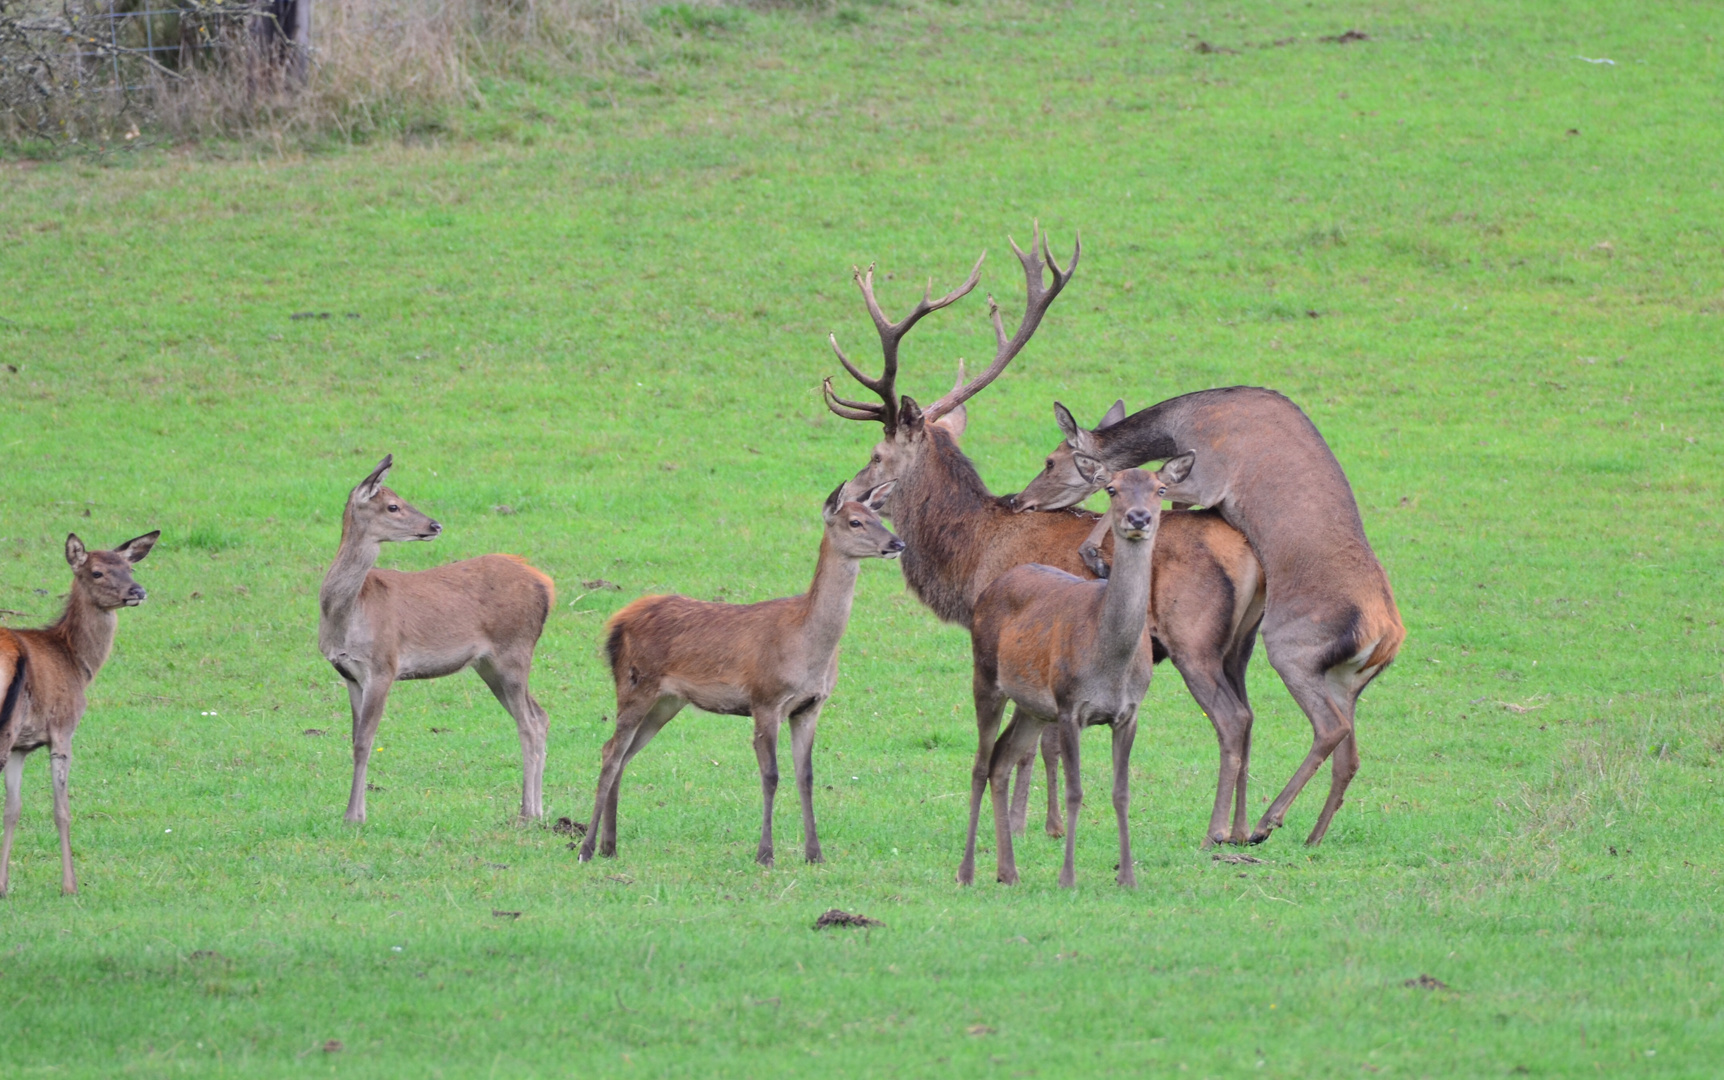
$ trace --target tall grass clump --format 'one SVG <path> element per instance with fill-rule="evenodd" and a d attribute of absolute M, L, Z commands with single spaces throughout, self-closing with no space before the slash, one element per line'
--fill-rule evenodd
<path fill-rule="evenodd" d="M 646 33 L 638 0 L 324 0 L 315 7 L 308 49 L 299 54 L 272 33 L 267 0 L 179 0 L 167 14 L 132 12 L 135 0 L 0 0 L 0 140 L 104 147 L 125 144 L 150 133 L 178 140 L 225 137 L 299 138 L 324 134 L 355 141 L 380 132 L 440 129 L 453 109 L 478 103 L 481 76 L 533 70 L 582 70 L 604 63 Z M 146 43 L 185 42 L 177 51 L 145 51 Z"/>

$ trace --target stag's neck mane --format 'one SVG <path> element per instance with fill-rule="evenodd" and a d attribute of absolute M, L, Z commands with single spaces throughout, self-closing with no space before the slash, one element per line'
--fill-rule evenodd
<path fill-rule="evenodd" d="M 1003 500 L 990 492 L 975 468 L 948 432 L 936 425 L 925 429 L 926 444 L 913 470 L 898 479 L 899 485 L 891 497 L 896 513 L 894 524 L 907 547 L 900 561 L 907 585 L 943 620 L 969 626 L 972 615 L 967 588 L 984 552 L 989 523 L 1013 513 Z"/>

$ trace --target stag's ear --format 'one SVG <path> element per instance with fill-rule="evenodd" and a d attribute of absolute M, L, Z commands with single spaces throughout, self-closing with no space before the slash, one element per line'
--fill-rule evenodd
<path fill-rule="evenodd" d="M 1085 453 L 1074 451 L 1073 458 L 1074 466 L 1084 481 L 1095 489 L 1100 489 L 1108 483 L 1112 474 L 1100 460 Z"/>
<path fill-rule="evenodd" d="M 1079 437 L 1082 430 L 1069 410 L 1061 403 L 1057 401 L 1054 404 L 1054 413 L 1057 424 L 1065 438 L 1074 444 Z"/>
<path fill-rule="evenodd" d="M 923 414 L 921 409 L 911 397 L 904 395 L 900 399 L 898 423 L 899 427 L 913 432 L 923 426 Z"/>
<path fill-rule="evenodd" d="M 354 491 L 354 499 L 359 502 L 367 502 L 376 496 L 383 486 L 384 478 L 392 467 L 392 454 L 387 454 L 370 475 L 366 477 Z"/>
<path fill-rule="evenodd" d="M 88 554 L 84 544 L 75 533 L 69 533 L 66 541 L 65 554 L 68 564 L 75 570 L 81 568 L 87 560 Z"/>
<path fill-rule="evenodd" d="M 950 412 L 935 421 L 935 425 L 944 429 L 952 436 L 955 441 L 961 439 L 967 425 L 967 407 L 961 403 Z"/>
<path fill-rule="evenodd" d="M 1116 399 L 1115 403 L 1106 412 L 1097 426 L 1096 430 L 1106 429 L 1122 421 L 1126 415 L 1126 409 L 1123 399 Z"/>
<path fill-rule="evenodd" d="M 1171 484 L 1178 484 L 1186 480 L 1191 473 L 1195 460 L 1195 451 L 1189 451 L 1167 461 L 1158 472 L 1159 477 L 1165 482 Z"/>
<path fill-rule="evenodd" d="M 825 501 L 822 510 L 822 517 L 824 522 L 830 524 L 836 517 L 845 500 L 845 490 L 848 482 L 841 482 L 830 494 Z"/>
<path fill-rule="evenodd" d="M 127 541 L 116 548 L 115 553 L 124 556 L 130 563 L 135 564 L 144 559 L 150 552 L 160 536 L 160 530 L 155 530 L 151 532 Z"/>
<path fill-rule="evenodd" d="M 877 514 L 883 512 L 885 504 L 898 480 L 894 479 L 885 482 L 873 488 L 857 500 Z"/>

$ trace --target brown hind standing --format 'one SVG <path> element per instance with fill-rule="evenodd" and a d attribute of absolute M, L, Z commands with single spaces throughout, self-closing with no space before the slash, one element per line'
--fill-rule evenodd
<path fill-rule="evenodd" d="M 1129 837 L 1129 768 L 1139 706 L 1151 682 L 1155 660 L 1148 614 L 1152 583 L 1152 552 L 1168 478 L 1182 475 L 1191 465 L 1189 457 L 1170 461 L 1160 475 L 1129 469 L 1114 476 L 1105 488 L 1112 499 L 1107 520 L 1115 541 L 1112 574 L 1107 581 L 1086 580 L 1044 565 L 1029 564 L 1008 570 L 988 586 L 976 603 L 972 633 L 974 694 L 979 726 L 997 726 L 1007 700 L 1016 704 L 1015 716 L 995 746 L 990 771 L 996 832 L 997 880 L 1010 885 L 1017 882 L 1005 785 L 1012 763 L 1035 744 L 1044 729 L 1055 724 L 1060 734 L 1067 779 L 1065 857 L 1058 883 L 1064 888 L 1074 885 L 1075 832 L 1082 801 L 1079 733 L 1084 726 L 1105 725 L 1112 729 L 1113 802 L 1119 837 L 1117 884 L 1131 888 L 1136 883 Z M 973 820 L 957 880 L 966 885 L 973 880 L 977 828 Z"/>
<path fill-rule="evenodd" d="M 472 666 L 516 722 L 523 755 L 522 817 L 530 819 L 543 815 L 542 788 L 548 717 L 528 689 L 534 651 L 555 598 L 552 580 L 517 556 L 492 554 L 413 573 L 374 568 L 382 542 L 433 540 L 441 533 L 441 525 L 411 506 L 382 483 L 393 462 L 390 454 L 351 493 L 344 511 L 341 545 L 320 590 L 319 650 L 346 682 L 352 711 L 354 774 L 345 820 L 362 824 L 366 817 L 367 766 L 390 689 L 397 680 L 438 678 Z"/>
<path fill-rule="evenodd" d="M 924 412 L 912 399 L 895 394 L 899 341 L 923 315 L 955 302 L 978 283 L 980 262 L 962 287 L 936 301 L 926 295 L 909 316 L 895 324 L 886 319 L 872 293 L 872 270 L 854 275 L 880 335 L 885 362 L 880 378 L 866 377 L 831 343 L 845 369 L 882 399 L 866 403 L 839 398 L 826 380 L 827 407 L 840 417 L 881 422 L 886 433 L 849 486 L 858 491 L 893 478 L 899 482 L 885 510 L 908 546 L 901 567 L 907 584 L 940 619 L 970 627 L 977 597 L 1002 572 L 1025 563 L 1043 563 L 1079 576 L 1091 576 L 1078 552 L 1098 518 L 1084 511 L 1042 515 L 1018 514 L 1006 500 L 991 494 L 947 426 L 967 400 L 997 376 L 1024 345 L 1077 264 L 1078 251 L 1066 269 L 1057 267 L 1039 233 L 1028 254 L 1013 247 L 1026 274 L 1026 313 L 1015 336 L 1007 339 L 996 304 L 989 303 L 999 349 L 983 376 L 959 385 Z M 1244 536 L 1213 512 L 1164 513 L 1154 550 L 1154 575 L 1150 609 L 1157 657 L 1169 656 L 1215 729 L 1220 750 L 1217 792 L 1205 843 L 1244 842 L 1248 828 L 1246 783 L 1252 719 L 1244 680 L 1263 603 L 1261 567 Z M 978 820 L 997 730 L 982 720 L 971 781 L 971 821 Z M 1051 791 L 1047 831 L 1061 836 L 1055 792 Z M 1043 259 L 1055 275 L 1052 287 L 1043 286 Z"/>
<path fill-rule="evenodd" d="M 1312 422 L 1293 402 L 1275 391 L 1252 387 L 1232 387 L 1185 394 L 1126 417 L 1118 402 L 1094 431 L 1080 428 L 1066 408 L 1056 403 L 1056 419 L 1067 438 L 1048 458 L 1043 472 L 1016 498 L 1020 509 L 1054 510 L 1075 505 L 1096 489 L 1095 477 L 1196 449 L 1198 464 L 1182 482 L 1170 486 L 1171 499 L 1213 509 L 1248 537 L 1266 572 L 1267 597 L 1262 629 L 1268 659 L 1312 724 L 1313 747 L 1252 832 L 1251 842 L 1261 842 L 1284 822 L 1288 808 L 1325 759 L 1333 755 L 1331 790 L 1306 844 L 1320 844 L 1359 766 L 1354 717 L 1359 694 L 1395 657 L 1406 634 L 1385 572 L 1369 544 L 1352 490 L 1336 458 Z"/>
<path fill-rule="evenodd" d="M 77 893 L 70 839 L 69 776 L 72 738 L 86 708 L 85 691 L 109 657 L 117 628 L 117 609 L 141 605 L 147 592 L 132 580 L 132 567 L 149 553 L 159 536 L 159 530 L 129 540 L 111 551 L 88 551 L 76 534 L 68 534 L 64 554 L 73 571 L 73 585 L 60 620 L 45 628 L 25 630 L 0 629 L 0 761 L 4 761 L 4 831 L 0 843 L 0 896 L 7 895 L 9 864 L 14 832 L 20 814 L 22 771 L 27 754 L 45 745 L 49 748 L 53 796 L 53 814 L 60 842 L 63 894 Z"/>
<path fill-rule="evenodd" d="M 813 809 L 812 747 L 820 711 L 836 684 L 838 645 L 848 622 L 861 559 L 897 557 L 905 545 L 880 522 L 877 512 L 893 487 L 887 482 L 848 502 L 842 496 L 844 484 L 832 492 L 822 509 L 824 529 L 813 583 L 806 594 L 745 605 L 701 601 L 678 595 L 647 596 L 632 602 L 611 618 L 606 627 L 606 653 L 617 688 L 616 733 L 604 744 L 593 817 L 579 852 L 580 861 L 615 856 L 618 795 L 621 773 L 629 762 L 687 703 L 714 714 L 751 716 L 765 805 L 756 862 L 769 866 L 774 862 L 773 808 L 778 780 L 777 741 L 781 722 L 790 722 L 794 769 L 802 810 L 805 859 L 822 862 Z"/>

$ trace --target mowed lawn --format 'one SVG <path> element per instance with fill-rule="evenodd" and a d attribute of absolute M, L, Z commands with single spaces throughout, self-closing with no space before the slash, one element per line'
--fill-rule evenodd
<path fill-rule="evenodd" d="M 1278 1076 L 1715 1075 L 1724 1058 L 1718 785 L 1723 766 L 1724 256 L 1718 9 L 1707 5 L 970 3 L 675 18 L 616 75 L 483 83 L 484 104 L 406 142 L 284 155 L 249 145 L 0 165 L 0 607 L 13 627 L 52 619 L 68 584 L 64 533 L 103 547 L 162 528 L 74 746 L 72 828 L 83 892 L 60 898 L 45 753 L 29 760 L 9 897 L 0 902 L 0 1061 L 9 1075 Z M 1222 864 L 1200 847 L 1217 767 L 1213 732 L 1168 665 L 1149 692 L 1132 769 L 1138 889 L 1115 889 L 1105 735 L 1087 735 L 1076 890 L 1054 887 L 1062 847 L 1033 830 L 1017 849 L 1023 884 L 956 887 L 973 735 L 967 635 L 928 614 L 889 564 L 867 563 L 815 755 L 825 865 L 799 863 L 794 788 L 781 787 L 777 868 L 752 864 L 761 797 L 746 720 L 685 712 L 631 766 L 621 796 L 619 857 L 583 866 L 549 827 L 514 823 L 521 774 L 513 724 L 474 675 L 397 687 L 372 761 L 368 825 L 341 823 L 350 772 L 346 694 L 316 650 L 317 594 L 348 490 L 390 451 L 395 489 L 446 525 L 438 542 L 386 548 L 383 564 L 408 569 L 497 550 L 523 554 L 559 582 L 533 681 L 551 717 L 548 814 L 586 820 L 613 699 L 597 640 L 607 614 L 653 591 L 746 601 L 799 592 L 812 574 L 823 496 L 864 464 L 879 427 L 827 415 L 828 331 L 871 368 L 879 356 L 849 269 L 875 260 L 889 311 L 957 283 L 985 247 L 984 288 L 909 337 L 900 387 L 926 403 L 992 352 L 985 290 L 1016 320 L 1024 292 L 1006 241 L 1041 219 L 1062 258 L 1081 230 L 1081 268 L 1020 360 L 972 404 L 965 446 L 996 491 L 1021 488 L 1056 441 L 1054 398 L 1092 423 L 1118 395 L 1134 409 L 1187 390 L 1246 382 L 1279 388 L 1307 408 L 1346 468 L 1409 631 L 1399 659 L 1361 701 L 1362 772 L 1321 848 L 1301 846 L 1328 789 L 1325 769 L 1251 864 Z M 1258 651 L 1251 803 L 1259 813 L 1309 748 L 1310 728 Z M 810 929 L 830 906 L 884 921 L 872 931 Z"/>

